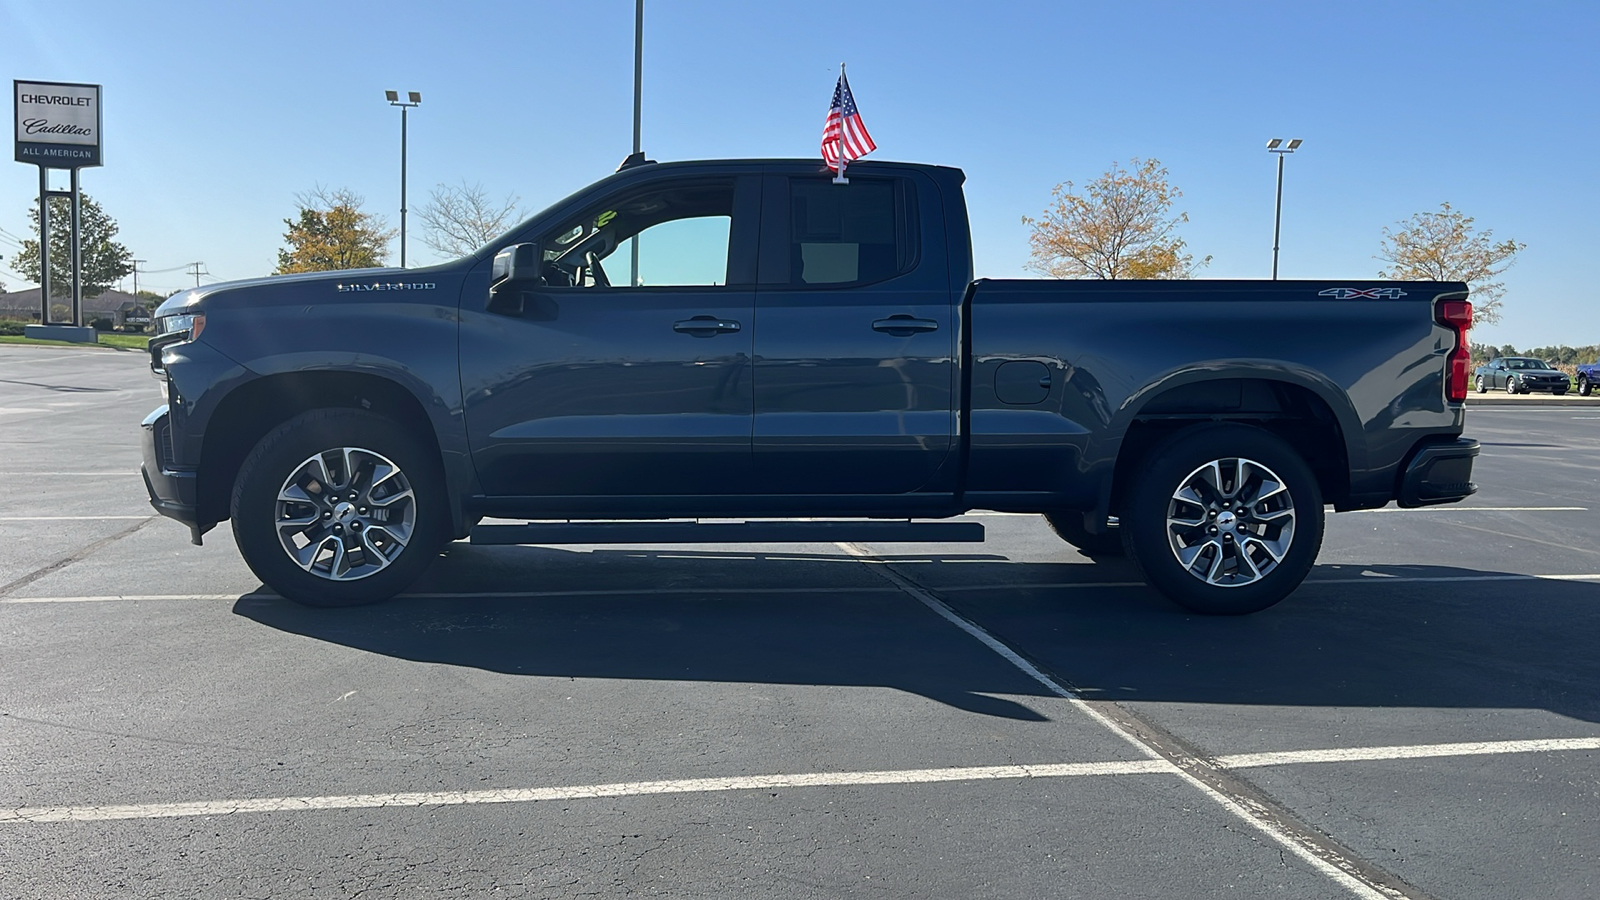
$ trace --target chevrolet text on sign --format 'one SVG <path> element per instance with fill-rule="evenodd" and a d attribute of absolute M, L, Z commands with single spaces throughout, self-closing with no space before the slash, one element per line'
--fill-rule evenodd
<path fill-rule="evenodd" d="M 101 165 L 101 117 L 100 86 L 74 83 L 14 81 L 15 121 L 15 161 L 62 169 Z"/>

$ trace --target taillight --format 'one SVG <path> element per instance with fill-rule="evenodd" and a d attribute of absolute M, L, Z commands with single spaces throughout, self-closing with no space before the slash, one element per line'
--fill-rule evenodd
<path fill-rule="evenodd" d="M 1436 322 L 1454 330 L 1456 338 L 1455 346 L 1448 357 L 1446 387 L 1446 397 L 1449 402 L 1456 403 L 1464 402 L 1468 392 L 1470 361 L 1470 347 L 1467 336 L 1471 325 L 1472 307 L 1468 300 L 1443 300 L 1438 302 L 1436 309 Z"/>

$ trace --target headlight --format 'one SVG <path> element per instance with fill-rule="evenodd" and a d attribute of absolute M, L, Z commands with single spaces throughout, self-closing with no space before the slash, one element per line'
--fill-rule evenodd
<path fill-rule="evenodd" d="M 156 319 L 155 333 L 148 343 L 148 349 L 152 373 L 158 378 L 166 378 L 162 360 L 163 350 L 167 347 L 193 340 L 199 336 L 204 329 L 206 318 L 203 312 L 160 317 Z"/>
<path fill-rule="evenodd" d="M 195 339 L 199 337 L 205 326 L 205 313 L 192 313 L 162 317 L 157 320 L 156 337 L 172 335 L 177 337 L 162 343 L 171 343 Z"/>

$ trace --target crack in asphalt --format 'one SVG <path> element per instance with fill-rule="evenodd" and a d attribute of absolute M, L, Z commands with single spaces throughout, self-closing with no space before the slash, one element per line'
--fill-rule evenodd
<path fill-rule="evenodd" d="M 69 565 L 81 561 L 104 547 L 138 531 L 156 519 L 157 515 L 150 515 L 132 526 L 89 544 L 68 556 L 50 563 L 0 587 L 0 603 L 9 594 Z"/>

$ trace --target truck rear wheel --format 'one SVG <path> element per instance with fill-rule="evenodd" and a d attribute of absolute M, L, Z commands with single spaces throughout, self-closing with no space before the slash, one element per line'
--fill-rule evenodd
<path fill-rule="evenodd" d="M 1125 553 L 1119 529 L 1109 529 L 1099 534 L 1092 534 L 1084 526 L 1084 516 L 1080 511 L 1064 511 L 1045 513 L 1044 517 L 1058 537 L 1090 557 L 1121 556 Z"/>
<path fill-rule="evenodd" d="M 251 570 L 269 587 L 288 598 L 312 607 L 352 606 L 387 599 L 407 587 L 434 559 L 445 535 L 443 489 L 436 462 L 416 438 L 388 418 L 356 409 L 321 409 L 299 415 L 266 434 L 242 464 L 232 495 L 232 526 L 238 546 Z"/>
<path fill-rule="evenodd" d="M 1323 502 L 1315 476 L 1297 452 L 1280 438 L 1259 428 L 1232 424 L 1199 426 L 1176 434 L 1154 453 L 1126 497 L 1120 528 L 1127 549 L 1149 582 L 1170 599 L 1193 612 L 1214 615 L 1238 615 L 1259 611 L 1280 602 L 1304 580 L 1315 560 L 1323 535 Z"/>
<path fill-rule="evenodd" d="M 1577 383 L 1577 389 L 1580 396 L 1590 396 L 1592 390 L 1590 380 L 1585 376 L 1579 376 Z"/>

